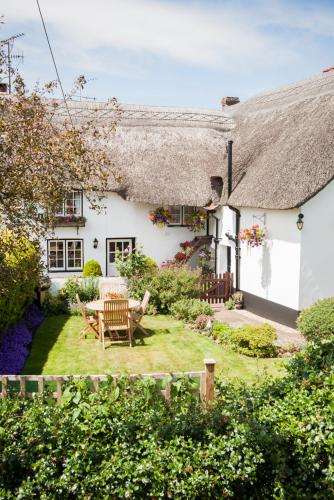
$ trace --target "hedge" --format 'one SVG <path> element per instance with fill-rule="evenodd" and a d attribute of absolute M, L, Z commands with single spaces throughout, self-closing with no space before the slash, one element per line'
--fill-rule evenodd
<path fill-rule="evenodd" d="M 14 397 L 0 401 L 0 498 L 60 498 L 64 499 L 113 498 L 165 498 L 308 499 L 334 498 L 334 448 L 333 439 L 334 417 L 334 368 L 332 362 L 334 350 L 334 339 L 326 343 L 322 354 L 320 347 L 311 345 L 290 364 L 287 377 L 249 386 L 218 382 L 216 403 L 205 412 L 191 390 L 191 384 L 179 378 L 172 386 L 172 400 L 168 406 L 159 395 L 156 381 L 148 379 L 134 381 L 131 385 L 127 379 L 122 379 L 115 387 L 110 380 L 96 393 L 90 393 L 84 381 L 71 382 L 63 392 L 63 406 L 56 406 L 46 397 L 24 401 Z"/>
<path fill-rule="evenodd" d="M 6 329 L 20 320 L 28 305 L 32 303 L 34 295 L 34 291 L 38 283 L 40 271 L 39 264 L 40 260 L 38 248 L 26 238 L 17 238 L 11 233 L 7 231 L 3 231 L 0 235 L 0 332 Z"/>

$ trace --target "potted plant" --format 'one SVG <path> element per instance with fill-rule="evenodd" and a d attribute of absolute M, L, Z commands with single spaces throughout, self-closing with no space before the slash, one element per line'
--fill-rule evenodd
<path fill-rule="evenodd" d="M 171 215 L 168 210 L 163 207 L 158 207 L 158 208 L 149 212 L 148 217 L 151 222 L 158 227 L 162 228 L 167 227 L 171 219 Z"/>
<path fill-rule="evenodd" d="M 257 223 L 250 228 L 247 228 L 240 231 L 238 237 L 241 242 L 246 242 L 249 248 L 253 247 L 257 247 L 262 245 L 267 235 L 267 229 L 264 225 L 261 229 Z"/>
<path fill-rule="evenodd" d="M 233 298 L 235 306 L 235 309 L 239 309 L 239 310 L 243 308 L 243 293 L 239 291 L 233 294 Z"/>
<path fill-rule="evenodd" d="M 205 227 L 206 222 L 208 217 L 207 213 L 202 210 L 198 209 L 195 209 L 186 219 L 186 223 L 189 227 L 189 229 L 195 232 L 199 232 L 203 230 Z"/>

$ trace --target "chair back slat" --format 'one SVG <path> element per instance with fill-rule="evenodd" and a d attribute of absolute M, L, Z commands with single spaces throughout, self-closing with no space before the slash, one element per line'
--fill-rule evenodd
<path fill-rule="evenodd" d="M 84 306 L 81 301 L 78 294 L 76 294 L 76 299 L 80 312 L 82 316 L 86 323 L 88 321 L 87 319 L 86 312 Z"/>
<path fill-rule="evenodd" d="M 143 315 L 145 314 L 146 310 L 147 307 L 150 299 L 151 294 L 150 293 L 148 290 L 146 290 L 142 301 L 141 304 L 141 311 Z"/>
<path fill-rule="evenodd" d="M 126 299 L 116 299 L 104 301 L 104 315 L 103 313 L 104 320 L 103 320 L 106 327 L 121 326 L 119 325 L 129 327 L 130 320 L 129 317 L 129 301 Z"/>

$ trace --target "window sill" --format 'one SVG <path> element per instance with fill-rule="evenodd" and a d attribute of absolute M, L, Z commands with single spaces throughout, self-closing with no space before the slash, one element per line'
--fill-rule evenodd
<path fill-rule="evenodd" d="M 85 227 L 86 223 L 86 221 L 72 221 L 68 222 L 62 221 L 56 221 L 53 226 L 54 227 Z"/>

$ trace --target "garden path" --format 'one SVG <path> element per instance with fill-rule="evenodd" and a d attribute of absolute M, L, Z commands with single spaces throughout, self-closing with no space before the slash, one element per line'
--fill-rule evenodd
<path fill-rule="evenodd" d="M 254 314 L 246 310 L 225 310 L 223 305 L 213 305 L 215 312 L 215 319 L 226 323 L 233 327 L 237 328 L 246 324 L 250 324 L 254 325 L 266 323 L 271 324 L 277 331 L 277 337 L 276 345 L 285 345 L 291 343 L 301 346 L 305 344 L 305 339 L 297 330 Z"/>

